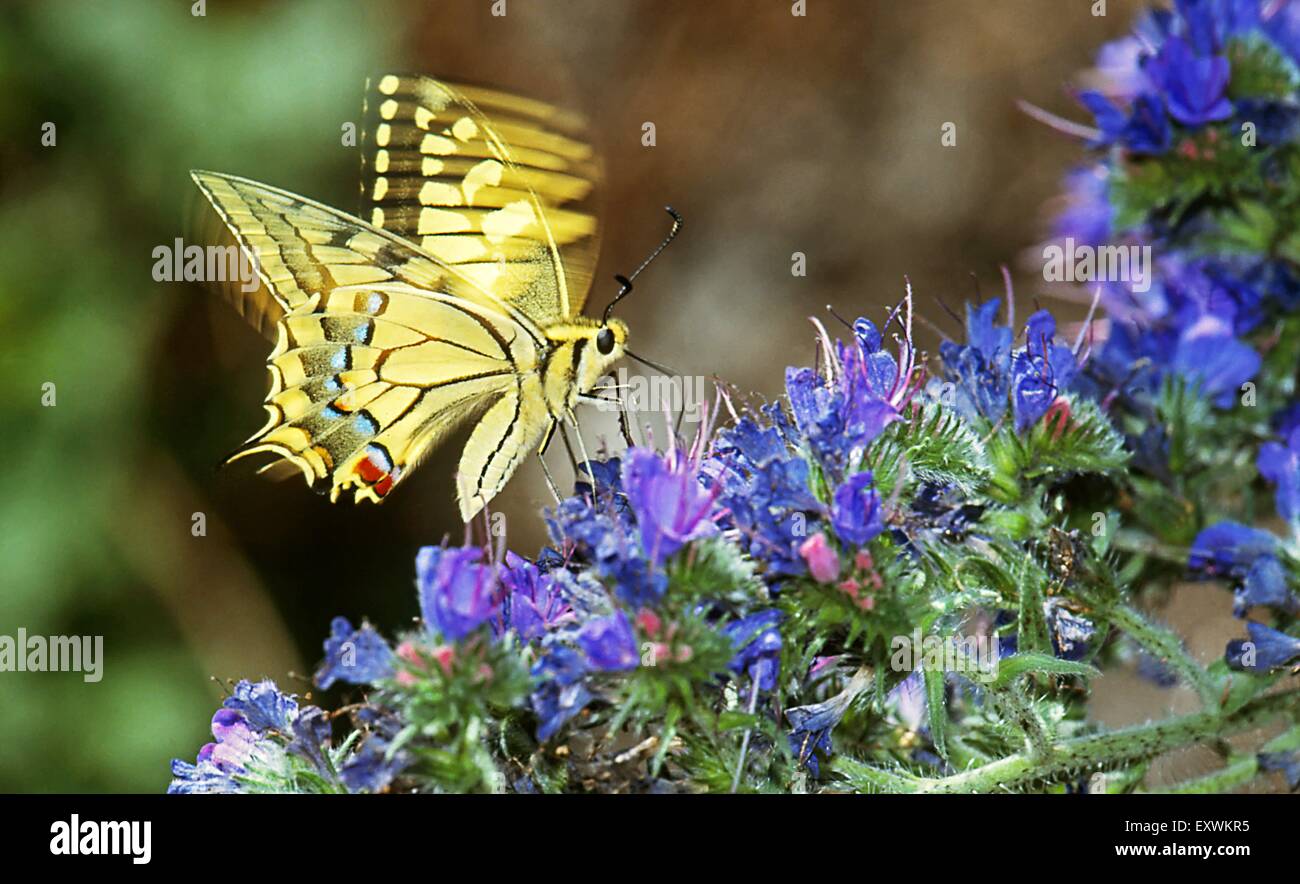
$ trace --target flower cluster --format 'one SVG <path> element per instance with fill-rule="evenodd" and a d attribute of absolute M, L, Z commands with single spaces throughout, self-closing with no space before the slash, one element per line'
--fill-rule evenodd
<path fill-rule="evenodd" d="M 1159 256 L 1149 288 L 1108 280 L 1087 320 L 1069 334 L 1046 309 L 1017 320 L 1013 294 L 965 306 L 962 341 L 944 341 L 933 360 L 914 345 L 912 293 L 881 317 L 847 322 L 837 338 L 817 319 L 814 365 L 787 368 L 782 400 L 758 405 L 721 390 L 714 410 L 731 418 L 657 450 L 638 446 L 581 466 L 574 493 L 543 512 L 550 545 L 527 558 L 503 540 L 421 548 L 414 564 L 419 623 L 390 642 L 369 624 L 334 620 L 315 685 L 348 692 L 349 731 L 336 741 L 330 717 L 264 683 L 241 682 L 213 719 L 213 740 L 194 763 L 174 762 L 172 791 L 934 791 L 1077 790 L 1080 771 L 1105 768 L 1118 789 L 1160 788 L 1144 777 L 1157 755 L 1271 721 L 1278 735 L 1183 790 L 1231 789 L 1260 774 L 1300 786 L 1300 690 L 1286 681 L 1300 658 L 1300 405 L 1294 402 L 1300 335 L 1300 191 L 1285 170 L 1300 166 L 1300 15 L 1291 5 L 1250 0 L 1184 0 L 1144 18 L 1133 36 L 1105 47 L 1079 100 L 1097 119 L 1055 232 L 1081 242 L 1150 245 Z M 1188 576 L 1226 582 L 1248 633 L 1208 667 L 1143 610 Z M 1197 695 L 1203 709 L 1179 722 L 1108 732 L 1088 715 L 1089 684 L 1104 669 L 1125 668 Z M 1281 532 L 1258 527 L 1280 516 Z"/>
<path fill-rule="evenodd" d="M 1097 375 L 1119 395 L 1148 392 L 1169 375 L 1199 386 L 1218 408 L 1227 408 L 1261 370 L 1261 349 L 1241 339 L 1300 307 L 1300 280 L 1296 264 L 1300 219 L 1290 210 L 1297 185 L 1291 170 L 1300 154 L 1300 18 L 1294 4 L 1255 0 L 1178 0 L 1172 9 L 1151 10 L 1141 18 L 1133 34 L 1104 46 L 1076 97 L 1097 121 L 1089 142 L 1097 158 L 1068 177 L 1066 207 L 1057 217 L 1054 234 L 1086 246 L 1150 246 L 1157 272 L 1140 287 L 1131 280 L 1101 279 L 1102 298 L 1115 324 L 1097 362 Z"/>
<path fill-rule="evenodd" d="M 1191 575 L 1226 580 L 1234 588 L 1234 616 L 1267 611 L 1284 630 L 1296 615 L 1296 524 L 1300 514 L 1300 439 L 1295 436 L 1295 368 L 1300 316 L 1300 218 L 1292 209 L 1300 187 L 1293 171 L 1300 162 L 1300 7 L 1267 0 L 1178 0 L 1171 9 L 1151 10 L 1140 19 L 1132 35 L 1104 46 L 1077 99 L 1095 116 L 1094 159 L 1067 179 L 1068 199 L 1053 232 L 1093 246 L 1148 245 L 1156 265 L 1147 291 L 1119 279 L 1101 281 L 1102 298 L 1110 314 L 1108 334 L 1084 381 L 1137 432 L 1135 465 L 1164 487 L 1145 489 L 1149 499 L 1181 497 L 1193 504 L 1198 520 L 1176 520 L 1158 539 L 1188 544 Z M 1295 658 L 1292 638 L 1263 623 L 1249 623 L 1250 640 L 1233 642 L 1225 657 L 1233 669 L 1279 670 Z M 1263 480 L 1275 487 L 1276 513 L 1291 527 L 1284 539 L 1250 525 L 1270 515 L 1235 492 Z M 1222 456 L 1233 444 L 1257 451 L 1250 460 Z M 1258 444 L 1261 431 L 1274 439 Z M 1207 412 L 1202 401 L 1225 414 Z"/>

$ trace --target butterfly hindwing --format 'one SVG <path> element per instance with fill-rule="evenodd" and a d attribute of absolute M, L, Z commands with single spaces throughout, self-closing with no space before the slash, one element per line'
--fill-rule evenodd
<path fill-rule="evenodd" d="M 481 88 L 452 86 L 427 77 L 387 75 L 367 84 L 362 157 L 362 214 L 378 227 L 397 233 L 472 279 L 479 288 L 518 307 L 540 325 L 568 318 L 581 311 L 590 282 L 598 241 L 596 217 L 580 208 L 591 198 L 600 174 L 592 149 L 580 139 L 581 122 L 545 104 Z"/>
<path fill-rule="evenodd" d="M 467 521 L 493 498 L 508 481 L 521 461 L 540 441 L 550 421 L 544 402 L 540 380 L 535 376 L 519 378 L 517 384 L 503 393 L 481 417 L 467 442 L 460 461 L 457 475 L 458 499 L 462 517 Z"/>

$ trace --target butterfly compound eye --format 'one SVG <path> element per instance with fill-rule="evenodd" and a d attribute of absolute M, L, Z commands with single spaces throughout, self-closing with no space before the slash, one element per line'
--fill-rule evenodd
<path fill-rule="evenodd" d="M 596 337 L 596 345 L 599 352 L 603 355 L 607 355 L 611 353 L 614 348 L 615 340 L 612 330 L 607 327 L 600 329 Z"/>

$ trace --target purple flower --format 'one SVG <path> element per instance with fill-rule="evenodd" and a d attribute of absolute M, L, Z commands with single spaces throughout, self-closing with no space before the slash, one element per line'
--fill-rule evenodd
<path fill-rule="evenodd" d="M 716 482 L 708 489 L 699 480 L 699 462 L 680 447 L 675 447 L 663 456 L 649 449 L 633 448 L 624 459 L 622 481 L 641 532 L 642 547 L 654 565 L 660 564 L 689 542 L 716 533 L 716 528 L 708 517 L 721 488 Z"/>
<path fill-rule="evenodd" d="M 416 561 L 419 603 L 425 623 L 450 641 L 459 641 L 494 615 L 497 609 L 495 567 L 480 563 L 484 550 L 471 546 L 455 548 L 426 546 L 419 550 Z"/>
<path fill-rule="evenodd" d="M 241 778 L 252 769 L 277 772 L 284 769 L 288 752 L 309 759 L 325 777 L 333 776 L 324 760 L 322 748 L 330 739 L 328 721 L 316 706 L 307 706 L 300 710 L 295 697 L 283 694 L 270 680 L 255 683 L 241 680 L 213 716 L 210 727 L 215 741 L 201 747 L 194 765 L 175 758 L 171 766 L 173 778 L 167 790 L 171 794 L 233 793 L 246 790 Z"/>
<path fill-rule="evenodd" d="M 1261 475 L 1276 486 L 1275 497 L 1277 511 L 1281 517 L 1293 525 L 1300 527 L 1300 427 L 1291 431 L 1285 445 L 1274 442 L 1265 443 L 1261 448 L 1257 460 L 1257 467 Z"/>
<path fill-rule="evenodd" d="M 585 654 L 588 665 L 599 671 L 616 671 L 634 669 L 639 663 L 638 646 L 629 621 L 621 610 L 611 616 L 589 621 L 578 634 L 578 642 Z"/>
<path fill-rule="evenodd" d="M 501 572 L 500 581 L 505 592 L 501 612 L 501 631 L 512 628 L 523 642 L 528 642 L 540 638 L 560 624 L 574 618 L 574 611 L 563 593 L 561 582 L 567 572 L 561 571 L 543 572 L 537 565 L 512 553 L 506 552 L 505 567 Z"/>
<path fill-rule="evenodd" d="M 1230 75 L 1230 65 L 1226 58 L 1215 55 L 1201 55 L 1181 38 L 1173 37 L 1165 42 L 1156 56 L 1147 60 L 1144 70 L 1149 79 L 1161 92 L 1171 117 L 1186 126 L 1195 127 L 1228 118 L 1232 113 L 1232 105 L 1225 94 Z"/>
<path fill-rule="evenodd" d="M 761 427 L 751 416 L 744 416 L 734 427 L 720 431 L 714 443 L 713 454 L 703 467 L 715 477 L 721 487 L 718 504 L 725 509 L 727 521 L 739 532 L 744 550 L 758 561 L 765 563 L 769 574 L 794 576 L 805 572 L 805 564 L 798 552 L 800 536 L 797 529 L 801 524 L 813 530 L 824 508 L 809 490 L 809 465 L 790 451 L 778 426 Z M 781 419 L 780 409 L 771 409 L 774 422 Z"/>
<path fill-rule="evenodd" d="M 1234 640 L 1228 645 L 1225 657 L 1228 667 L 1238 670 L 1272 671 L 1284 668 L 1300 659 L 1300 640 L 1284 633 L 1253 621 L 1247 621 L 1249 640 Z"/>
<path fill-rule="evenodd" d="M 614 580 L 617 596 L 629 604 L 639 606 L 656 604 L 667 589 L 668 579 L 640 550 L 630 533 L 636 528 L 632 523 L 630 506 L 622 511 L 616 501 L 626 501 L 626 496 L 618 495 L 611 498 L 602 495 L 595 499 L 572 497 L 561 502 L 547 521 L 550 532 L 556 544 L 575 546 L 575 554 L 594 563 L 600 577 Z"/>
<path fill-rule="evenodd" d="M 369 685 L 393 675 L 393 653 L 386 641 L 366 622 L 356 630 L 345 617 L 336 617 L 331 624 L 331 635 L 324 643 L 325 658 L 315 675 L 315 684 L 324 691 L 338 681 L 358 685 Z"/>
<path fill-rule="evenodd" d="M 784 615 L 776 609 L 768 609 L 727 624 L 722 631 L 731 641 L 737 652 L 729 664 L 731 671 L 748 673 L 752 681 L 757 684 L 760 690 L 770 690 L 775 686 L 780 664 L 782 641 L 778 627 Z"/>
<path fill-rule="evenodd" d="M 867 543 L 884 529 L 881 513 L 881 503 L 879 495 L 874 486 L 874 476 L 869 470 L 851 476 L 835 490 L 832 502 L 832 525 L 837 536 L 844 542 L 860 546 Z"/>

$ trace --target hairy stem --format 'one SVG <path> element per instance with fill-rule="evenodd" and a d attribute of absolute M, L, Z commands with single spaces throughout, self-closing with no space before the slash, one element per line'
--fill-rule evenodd
<path fill-rule="evenodd" d="M 1110 621 L 1130 636 L 1148 653 L 1171 666 L 1184 683 L 1194 688 L 1206 709 L 1216 709 L 1219 705 L 1219 690 L 1212 677 L 1206 669 L 1192 657 L 1177 634 L 1146 619 L 1141 612 L 1127 605 L 1118 605 L 1109 611 Z"/>
<path fill-rule="evenodd" d="M 1248 783 L 1258 772 L 1258 761 L 1254 755 L 1238 758 L 1219 770 L 1204 776 L 1172 785 L 1162 791 L 1174 794 L 1189 794 L 1220 793 Z"/>
<path fill-rule="evenodd" d="M 1209 710 L 1103 734 L 1076 738 L 1055 743 L 1047 757 L 1039 759 L 1022 752 L 953 776 L 918 780 L 917 792 L 989 792 L 1011 789 L 1034 781 L 1056 779 L 1068 774 L 1103 769 L 1142 759 L 1153 758 L 1168 751 L 1249 728 L 1282 714 L 1295 714 L 1300 708 L 1300 689 L 1254 699 L 1229 716 Z"/>

